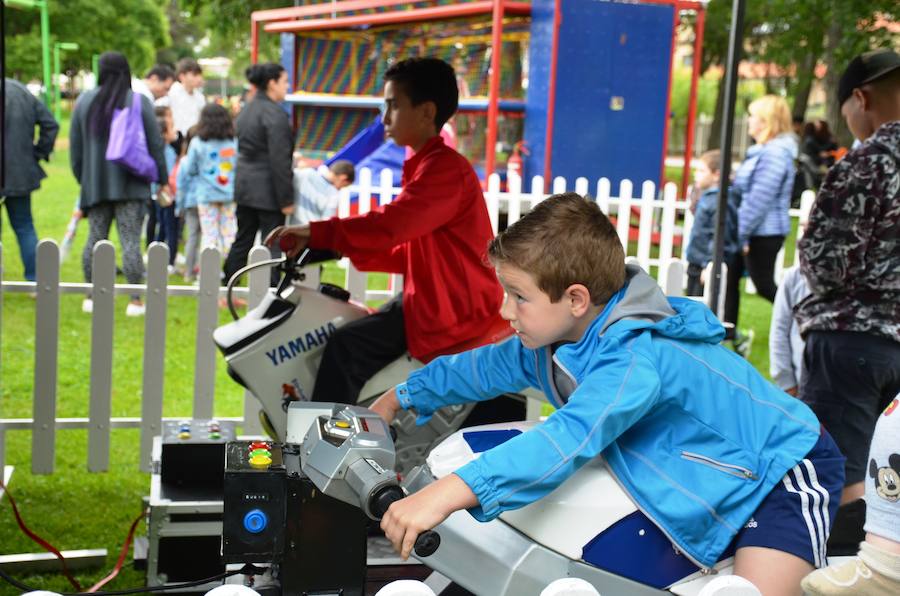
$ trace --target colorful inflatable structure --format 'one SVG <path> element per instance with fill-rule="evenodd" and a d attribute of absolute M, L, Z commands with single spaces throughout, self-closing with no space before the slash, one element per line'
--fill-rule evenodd
<path fill-rule="evenodd" d="M 376 167 L 393 162 L 396 175 L 403 160 L 399 149 L 377 143 L 382 74 L 392 62 L 412 56 L 436 56 L 453 64 L 459 75 L 460 111 L 454 119 L 458 149 L 471 160 L 479 174 L 504 173 L 515 144 L 524 141 L 523 176 L 566 177 L 609 178 L 615 186 L 621 180 L 662 182 L 667 144 L 669 94 L 677 26 L 684 11 L 696 13 L 691 107 L 695 102 L 705 2 L 690 0 L 534 0 L 530 3 L 512 0 L 341 0 L 333 2 L 303 2 L 302 6 L 252 12 L 251 20 L 251 56 L 257 60 L 260 31 L 280 34 L 281 59 L 289 73 L 293 91 L 288 98 L 298 135 L 298 149 L 308 156 L 327 160 L 337 152 L 361 165 L 370 154 Z M 688 135 L 684 154 L 689 157 L 693 139 Z"/>

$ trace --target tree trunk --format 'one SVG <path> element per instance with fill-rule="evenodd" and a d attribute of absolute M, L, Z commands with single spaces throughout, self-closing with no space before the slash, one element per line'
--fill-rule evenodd
<path fill-rule="evenodd" d="M 827 69 L 824 79 L 824 88 L 826 96 L 826 119 L 839 145 L 849 147 L 853 141 L 853 137 L 846 125 L 845 121 L 841 114 L 841 107 L 838 103 L 837 90 L 840 74 L 837 58 L 837 50 L 842 40 L 842 34 L 841 25 L 833 19 L 826 32 L 824 57 Z"/>
<path fill-rule="evenodd" d="M 814 53 L 807 53 L 801 62 L 798 66 L 797 79 L 797 83 L 794 95 L 794 103 L 792 111 L 793 118 L 801 118 L 805 120 L 805 114 L 807 109 L 809 97 L 815 76 L 815 66 L 816 62 Z"/>

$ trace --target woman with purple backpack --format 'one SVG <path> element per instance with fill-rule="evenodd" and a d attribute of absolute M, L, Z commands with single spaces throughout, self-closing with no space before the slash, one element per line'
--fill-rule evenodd
<path fill-rule="evenodd" d="M 73 172 L 81 187 L 80 208 L 89 221 L 90 232 L 81 258 L 85 279 L 89 284 L 92 280 L 92 257 L 94 244 L 108 238 L 111 222 L 115 218 L 122 249 L 122 265 L 128 284 L 140 284 L 144 274 L 140 238 L 145 206 L 150 198 L 152 182 L 161 181 L 163 190 L 168 192 L 163 140 L 158 129 L 152 104 L 144 97 L 131 91 L 131 71 L 125 55 L 115 52 L 105 52 L 99 59 L 98 87 L 82 94 L 76 103 L 72 116 L 70 134 L 70 159 Z M 139 295 L 133 295 L 126 311 L 127 316 L 143 316 L 145 307 Z M 119 126 L 121 118 L 130 116 L 131 124 L 135 124 L 138 115 L 133 112 L 116 114 L 126 108 L 130 110 L 140 109 L 140 122 L 137 129 Z M 93 302 L 89 295 L 82 304 L 84 312 L 93 312 Z M 119 146 L 124 146 L 125 155 L 120 158 L 109 154 Z M 129 138 L 120 138 L 126 129 Z"/>

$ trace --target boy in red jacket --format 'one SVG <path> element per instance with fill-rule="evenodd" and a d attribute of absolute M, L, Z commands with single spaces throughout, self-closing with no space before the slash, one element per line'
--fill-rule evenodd
<path fill-rule="evenodd" d="M 484 333 L 496 320 L 503 293 L 483 255 L 493 235 L 480 183 L 468 160 L 444 143 L 438 132 L 458 108 L 458 89 L 453 67 L 435 58 L 412 58 L 393 65 L 385 73 L 383 122 L 387 136 L 400 146 L 409 146 L 415 154 L 403 164 L 402 193 L 392 202 L 362 215 L 275 228 L 265 241 L 271 247 L 282 236 L 291 235 L 300 240 L 291 257 L 306 247 L 337 251 L 350 258 L 358 269 L 404 274 L 403 295 L 388 302 L 376 314 L 347 324 L 328 339 L 311 401 L 354 403 L 363 385 L 376 372 L 408 350 L 413 357 L 426 361 L 447 349 Z"/>

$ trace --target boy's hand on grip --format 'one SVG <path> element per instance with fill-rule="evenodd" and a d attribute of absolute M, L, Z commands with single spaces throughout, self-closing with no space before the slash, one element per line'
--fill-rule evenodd
<path fill-rule="evenodd" d="M 393 420 L 397 413 L 401 408 L 395 392 L 395 388 L 392 388 L 387 391 L 374 402 L 370 408 L 386 421 L 389 425 Z"/>
<path fill-rule="evenodd" d="M 301 225 L 296 226 L 279 226 L 271 231 L 264 241 L 265 245 L 271 248 L 277 242 L 280 250 L 288 256 L 292 258 L 301 252 L 306 246 L 309 240 L 310 234 L 309 226 Z"/>

